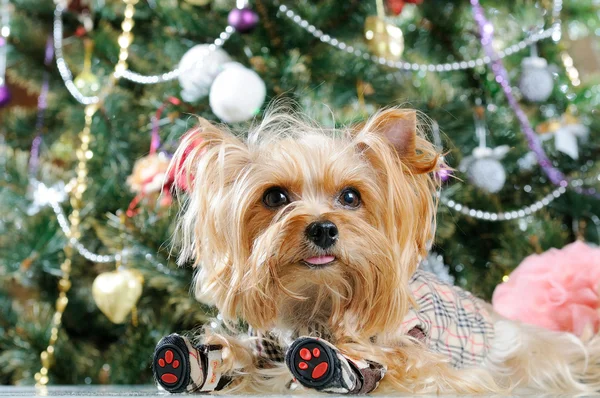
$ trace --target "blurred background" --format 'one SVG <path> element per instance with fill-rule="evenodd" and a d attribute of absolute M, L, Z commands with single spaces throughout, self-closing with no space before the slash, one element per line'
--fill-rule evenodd
<path fill-rule="evenodd" d="M 476 0 L 250 0 L 0 0 L 0 384 L 151 383 L 150 359 L 155 343 L 165 334 L 195 329 L 217 315 L 214 310 L 195 301 L 190 293 L 192 269 L 177 266 L 169 248 L 178 205 L 168 189 L 183 183 L 166 174 L 169 159 L 184 132 L 195 124 L 194 114 L 231 125 L 242 133 L 275 97 L 292 97 L 309 116 L 328 126 L 359 122 L 381 107 L 400 104 L 418 109 L 430 118 L 426 127 L 431 140 L 443 151 L 449 168 L 439 174 L 443 182 L 436 240 L 422 266 L 487 300 L 495 289 L 526 256 L 580 240 L 595 244 L 600 240 L 599 159 L 600 49 L 599 0 L 482 0 L 480 7 Z"/>

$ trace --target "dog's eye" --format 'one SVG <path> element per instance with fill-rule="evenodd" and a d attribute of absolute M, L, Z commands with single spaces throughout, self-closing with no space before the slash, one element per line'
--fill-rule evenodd
<path fill-rule="evenodd" d="M 273 187 L 264 192 L 263 199 L 263 203 L 268 207 L 275 208 L 287 205 L 290 201 L 285 191 L 281 188 L 277 187 Z"/>
<path fill-rule="evenodd" d="M 356 208 L 360 206 L 361 200 L 360 193 L 356 190 L 352 188 L 346 188 L 340 192 L 339 202 L 344 206 L 351 208 Z"/>

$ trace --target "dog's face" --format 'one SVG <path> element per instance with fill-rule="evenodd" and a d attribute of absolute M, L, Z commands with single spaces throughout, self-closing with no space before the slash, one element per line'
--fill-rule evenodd
<path fill-rule="evenodd" d="M 178 163 L 185 149 L 192 142 L 199 143 L 185 159 L 182 169 L 192 178 L 190 197 L 181 217 L 180 228 L 183 239 L 182 258 L 193 258 L 200 269 L 196 283 L 198 297 L 216 305 L 227 320 L 240 317 L 259 330 L 276 327 L 297 328 L 316 323 L 324 324 L 338 335 L 369 336 L 398 326 L 411 300 L 407 284 L 431 235 L 435 207 L 431 172 L 437 164 L 437 154 L 429 143 L 417 135 L 415 112 L 389 109 L 377 115 L 363 125 L 341 131 L 327 132 L 295 121 L 289 116 L 274 115 L 243 141 L 203 121 L 184 141 L 175 158 Z"/>

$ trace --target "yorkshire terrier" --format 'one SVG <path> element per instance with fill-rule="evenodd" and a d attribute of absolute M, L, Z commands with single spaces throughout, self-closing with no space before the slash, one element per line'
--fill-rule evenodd
<path fill-rule="evenodd" d="M 420 131 L 415 111 L 394 108 L 381 111 L 362 124 L 342 129 L 324 129 L 290 112 L 272 112 L 243 139 L 204 120 L 185 137 L 172 162 L 177 177 L 186 180 L 189 191 L 179 219 L 180 262 L 193 261 L 196 266 L 195 293 L 198 300 L 215 305 L 224 320 L 223 330 L 205 329 L 197 345 L 177 333 L 161 339 L 154 354 L 153 367 L 157 383 L 168 392 L 263 392 L 317 391 L 347 394 L 378 392 L 437 393 L 503 393 L 514 391 L 557 393 L 588 393 L 600 390 L 600 345 L 596 336 L 584 342 L 570 334 L 553 332 L 501 318 L 489 305 L 457 287 L 440 282 L 417 267 L 434 236 L 438 184 L 435 173 L 441 166 L 439 153 Z"/>

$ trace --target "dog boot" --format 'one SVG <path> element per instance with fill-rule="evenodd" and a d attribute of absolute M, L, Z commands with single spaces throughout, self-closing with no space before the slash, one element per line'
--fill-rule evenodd
<path fill-rule="evenodd" d="M 286 354 L 285 361 L 287 366 L 298 383 L 305 387 L 325 392 L 343 394 L 365 394 L 374 390 L 387 371 L 384 366 L 369 361 L 352 359 L 342 355 L 336 347 L 322 339 L 307 337 L 300 337 L 292 343 Z"/>
<path fill-rule="evenodd" d="M 228 378 L 222 377 L 218 370 L 222 360 L 222 346 L 205 345 L 193 346 L 188 339 L 177 334 L 172 334 L 161 339 L 155 349 L 152 363 L 152 367 L 155 380 L 163 389 L 171 393 L 189 392 L 208 392 L 222 389 L 229 382 Z"/>

